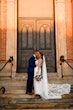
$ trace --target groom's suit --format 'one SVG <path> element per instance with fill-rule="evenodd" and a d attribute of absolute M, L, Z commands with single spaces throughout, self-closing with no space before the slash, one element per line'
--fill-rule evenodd
<path fill-rule="evenodd" d="M 26 93 L 29 92 L 31 93 L 32 91 L 33 81 L 34 71 L 34 67 L 36 67 L 35 62 L 36 58 L 33 54 L 30 59 L 29 59 L 27 72 L 28 74 L 27 84 L 26 89 Z"/>

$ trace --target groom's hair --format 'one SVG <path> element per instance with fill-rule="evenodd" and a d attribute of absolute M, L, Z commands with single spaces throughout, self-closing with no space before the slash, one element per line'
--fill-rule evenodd
<path fill-rule="evenodd" d="M 35 50 L 34 53 L 39 52 L 39 50 Z"/>

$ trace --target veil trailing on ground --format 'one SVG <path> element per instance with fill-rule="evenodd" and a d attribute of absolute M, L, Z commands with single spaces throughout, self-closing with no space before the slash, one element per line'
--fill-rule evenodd
<path fill-rule="evenodd" d="M 69 84 L 49 84 L 48 81 L 47 72 L 46 65 L 45 56 L 43 56 L 43 60 L 42 69 L 42 77 L 43 75 L 42 82 L 42 92 L 41 97 L 45 99 L 53 99 L 62 98 L 62 96 L 63 94 L 67 94 L 71 91 L 70 90 L 71 85 Z"/>

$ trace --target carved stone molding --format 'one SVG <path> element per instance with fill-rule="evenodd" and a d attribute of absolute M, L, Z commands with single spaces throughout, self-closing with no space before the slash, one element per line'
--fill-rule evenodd
<path fill-rule="evenodd" d="M 66 1 L 64 0 L 56 0 L 56 3 L 64 3 Z"/>

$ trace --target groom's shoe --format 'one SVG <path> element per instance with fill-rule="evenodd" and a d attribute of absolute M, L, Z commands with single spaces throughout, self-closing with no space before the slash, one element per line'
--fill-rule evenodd
<path fill-rule="evenodd" d="M 30 95 L 34 95 L 33 94 L 32 92 L 26 92 L 26 94 Z"/>

